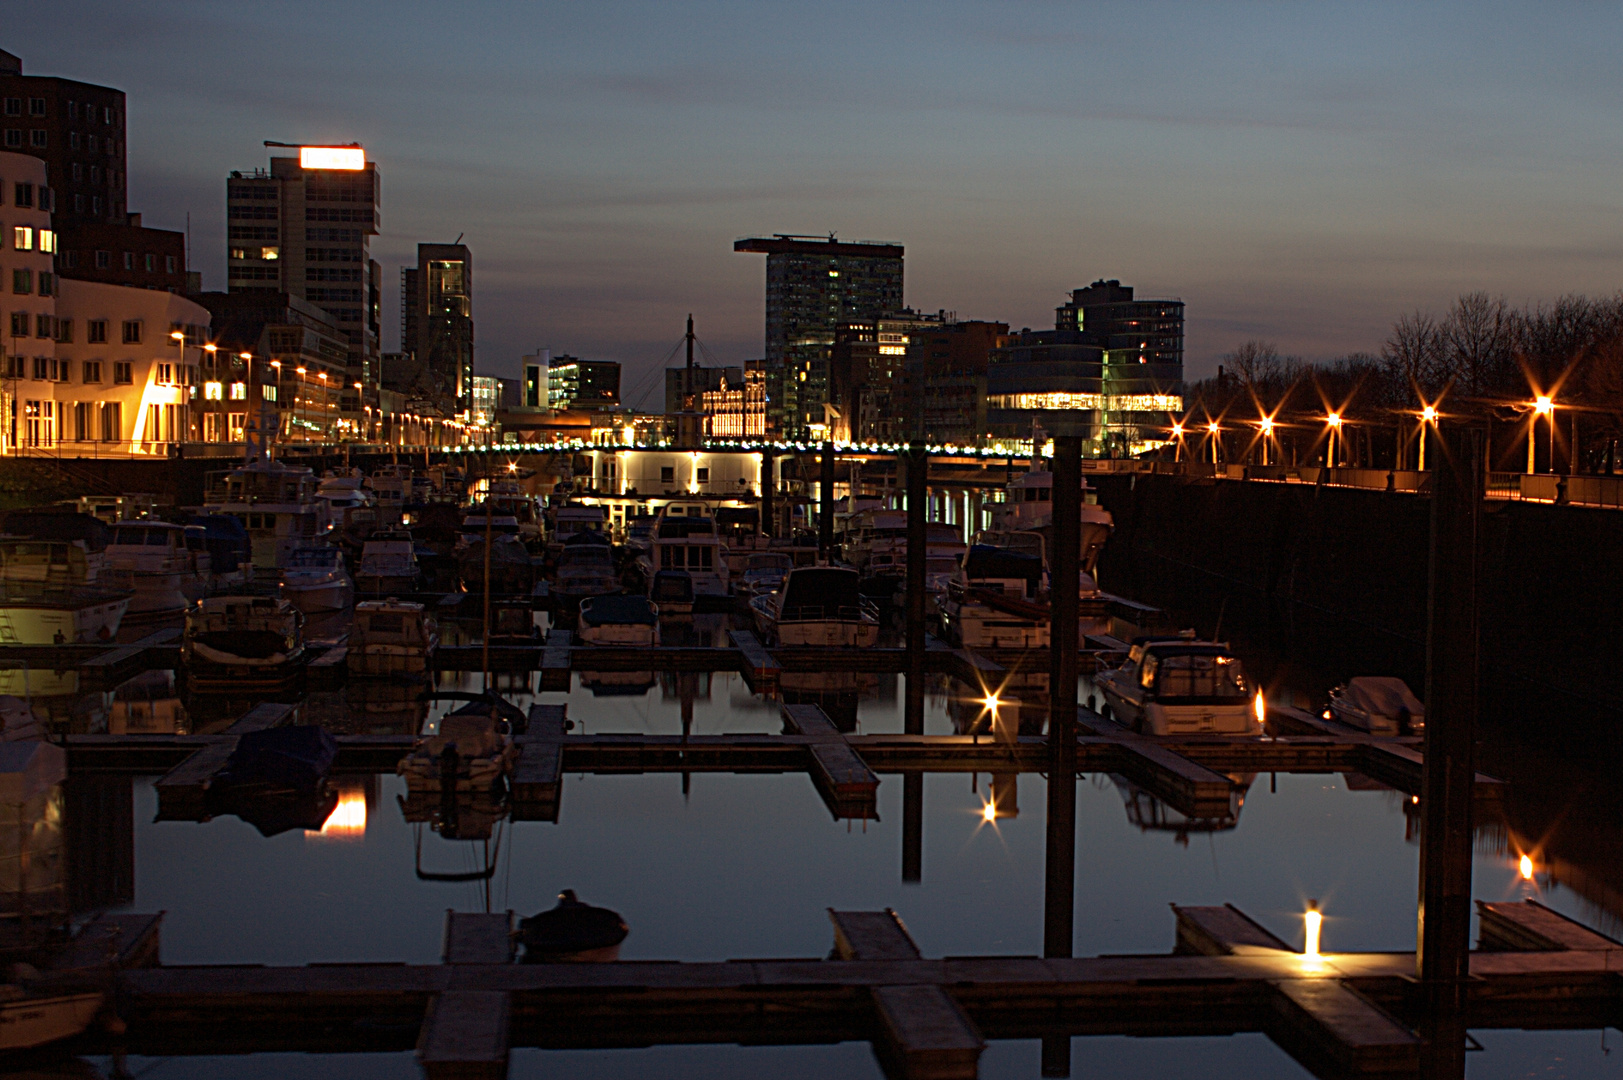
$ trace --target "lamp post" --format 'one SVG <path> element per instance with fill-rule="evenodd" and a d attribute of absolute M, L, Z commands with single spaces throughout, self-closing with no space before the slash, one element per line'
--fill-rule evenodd
<path fill-rule="evenodd" d="M 1175 462 L 1181 462 L 1184 441 L 1185 431 L 1184 425 L 1180 422 L 1175 422 L 1172 428 L 1171 432 L 1175 440 Z"/>
<path fill-rule="evenodd" d="M 1537 395 L 1532 405 L 1529 424 L 1527 465 L 1526 472 L 1532 475 L 1536 471 L 1535 448 L 1536 428 L 1539 416 L 1548 416 L 1550 431 L 1550 463 L 1552 471 L 1554 470 L 1554 448 L 1555 424 L 1553 415 L 1555 406 L 1551 395 Z"/>
<path fill-rule="evenodd" d="M 1212 462 L 1215 466 L 1219 461 L 1219 437 L 1221 429 L 1220 424 L 1216 421 L 1212 421 L 1206 426 L 1209 433 L 1209 439 L 1212 449 Z"/>
<path fill-rule="evenodd" d="M 169 336 L 176 344 L 179 357 L 175 373 L 174 385 L 189 386 L 185 370 L 185 336 L 183 331 L 177 330 L 171 332 Z M 175 437 L 174 425 L 171 421 L 169 434 L 172 441 L 184 441 Z"/>
<path fill-rule="evenodd" d="M 323 444 L 330 441 L 331 429 L 328 414 L 327 375 L 324 371 L 318 373 L 318 377 L 321 381 L 322 394 L 321 407 L 321 427 Z"/>
<path fill-rule="evenodd" d="M 1325 419 L 1328 426 L 1327 455 L 1326 464 L 1327 468 L 1334 468 L 1335 466 L 1338 437 L 1344 420 L 1338 412 L 1330 412 Z"/>
<path fill-rule="evenodd" d="M 1428 426 L 1436 423 L 1438 413 L 1433 405 L 1425 404 L 1421 412 L 1421 420 L 1419 438 L 1419 450 L 1418 471 L 1424 472 L 1426 468 L 1426 450 Z"/>
<path fill-rule="evenodd" d="M 1262 440 L 1262 451 L 1263 459 L 1262 464 L 1265 466 L 1270 464 L 1270 442 L 1272 438 L 1275 424 L 1271 417 L 1264 417 L 1259 424 Z"/>

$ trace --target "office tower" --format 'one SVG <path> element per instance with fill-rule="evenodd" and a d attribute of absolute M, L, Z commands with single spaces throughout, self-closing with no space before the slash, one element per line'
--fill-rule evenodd
<path fill-rule="evenodd" d="M 474 325 L 471 310 L 472 286 L 471 251 L 463 244 L 419 244 L 417 266 L 402 269 L 402 351 L 409 357 L 404 369 L 390 376 L 389 387 L 407 395 L 408 399 L 448 417 L 471 413 L 473 401 Z"/>
<path fill-rule="evenodd" d="M 619 405 L 621 364 L 610 361 L 587 361 L 565 354 L 552 358 L 546 373 L 547 382 L 548 406 L 553 410 L 608 408 Z"/>
<path fill-rule="evenodd" d="M 735 242 L 734 251 L 766 254 L 765 362 L 768 431 L 783 438 L 821 437 L 829 432 L 824 405 L 832 404 L 830 366 L 837 328 L 845 323 L 875 320 L 903 308 L 903 245 L 886 242 L 841 242 L 832 237 L 781 235 L 745 238 Z"/>
<path fill-rule="evenodd" d="M 1045 429 L 1083 426 L 1096 455 L 1123 456 L 1141 451 L 1163 439 L 1169 416 L 1182 412 L 1184 304 L 1179 300 L 1135 300 L 1133 288 L 1102 280 L 1072 293 L 1072 301 L 1056 309 L 1056 330 L 1023 332 L 995 351 L 988 371 L 988 429 L 996 436 L 1015 439 L 1030 438 L 1034 421 Z"/>
<path fill-rule="evenodd" d="M 375 404 L 381 306 L 379 265 L 369 255 L 370 237 L 380 230 L 380 178 L 375 162 L 367 161 L 361 147 L 297 147 L 298 156 L 271 157 L 269 170 L 233 171 L 228 180 L 228 291 L 285 293 L 322 308 L 348 339 L 342 412 L 358 414 L 364 404 Z M 364 403 L 353 387 L 359 381 L 367 389 Z"/>

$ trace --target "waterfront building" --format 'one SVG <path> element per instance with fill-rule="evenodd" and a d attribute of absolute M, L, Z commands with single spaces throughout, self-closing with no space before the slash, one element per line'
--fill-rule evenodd
<path fill-rule="evenodd" d="M 1050 431 L 1060 426 L 1081 427 L 1094 455 L 1126 457 L 1164 442 L 1168 417 L 1182 412 L 1184 304 L 1179 300 L 1135 300 L 1132 288 L 1112 279 L 1073 292 L 1071 301 L 1057 309 L 1054 331 L 1023 331 L 993 352 L 987 373 L 987 430 L 994 439 L 1016 442 L 1031 438 L 1034 424 Z"/>
<path fill-rule="evenodd" d="M 724 375 L 714 390 L 706 390 L 699 395 L 699 406 L 703 419 L 705 437 L 717 439 L 763 439 L 766 434 L 766 388 L 764 360 L 748 360 L 742 369 L 726 369 L 729 373 L 737 371 L 740 376 Z"/>
<path fill-rule="evenodd" d="M 350 421 L 364 416 L 366 406 L 376 406 L 381 302 L 381 270 L 369 253 L 370 238 L 380 230 L 380 179 L 376 163 L 365 160 L 364 149 L 353 147 L 297 147 L 298 156 L 271 157 L 270 168 L 231 172 L 227 184 L 229 293 L 283 293 L 318 306 L 343 333 L 347 343 L 346 369 L 340 383 L 339 412 Z"/>
<path fill-rule="evenodd" d="M 551 362 L 551 353 L 549 349 L 543 349 L 535 354 L 525 355 L 521 360 L 523 375 L 521 383 L 518 407 L 526 409 L 545 409 L 549 407 L 548 374 Z"/>
<path fill-rule="evenodd" d="M 618 362 L 582 360 L 567 353 L 551 358 L 546 370 L 547 390 L 547 407 L 556 410 L 580 408 L 591 409 L 603 409 L 617 406 L 620 401 L 621 366 Z"/>
<path fill-rule="evenodd" d="M 837 331 L 831 366 L 834 407 L 830 409 L 835 439 L 862 442 L 897 442 L 917 437 L 935 442 L 974 445 L 985 435 L 985 376 L 991 351 L 1007 340 L 1007 324 L 977 321 L 959 321 L 953 312 L 928 313 L 905 310 L 880 319 L 844 323 Z"/>
<path fill-rule="evenodd" d="M 665 369 L 664 411 L 668 416 L 687 411 L 686 402 L 690 394 L 693 399 L 693 411 L 700 411 L 700 397 L 706 393 L 718 391 L 725 381 L 742 388 L 744 370 L 740 367 L 706 367 L 697 365 L 691 368 L 684 367 L 670 367 Z"/>
<path fill-rule="evenodd" d="M 198 437 L 205 442 L 243 442 L 249 420 L 256 432 L 263 428 L 280 441 L 368 441 L 376 436 L 382 413 L 367 403 L 357 416 L 340 407 L 342 399 L 355 391 L 342 385 L 348 374 L 348 333 L 321 307 L 292 294 L 257 290 L 249 292 L 203 293 L 193 298 L 213 315 L 213 351 L 205 354 L 203 384 L 196 403 Z"/>
<path fill-rule="evenodd" d="M 467 417 L 473 406 L 474 325 L 472 315 L 472 275 L 471 252 L 465 244 L 418 244 L 416 267 L 403 268 L 401 276 L 402 312 L 402 352 L 408 355 L 405 364 L 390 374 L 388 385 L 443 416 Z"/>
<path fill-rule="evenodd" d="M 501 380 L 494 376 L 484 376 L 474 375 L 472 379 L 469 433 L 473 442 L 486 443 L 495 441 L 496 414 L 501 404 Z"/>
<path fill-rule="evenodd" d="M 833 384 L 831 368 L 837 332 L 842 325 L 874 320 L 903 308 L 903 247 L 900 243 L 864 241 L 842 242 L 832 237 L 781 235 L 738 239 L 734 251 L 766 254 L 765 375 L 768 433 L 790 439 L 823 438 L 830 430 L 825 407 L 838 405 L 838 388 Z"/>

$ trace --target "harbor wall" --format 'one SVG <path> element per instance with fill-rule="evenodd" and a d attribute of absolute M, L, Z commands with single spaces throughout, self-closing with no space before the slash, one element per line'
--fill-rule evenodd
<path fill-rule="evenodd" d="M 1320 669 L 1336 681 L 1357 674 L 1397 674 L 1418 690 L 1424 684 L 1430 501 L 1419 495 L 1281 483 L 1208 481 L 1156 476 L 1105 476 L 1092 481 L 1117 524 L 1099 564 L 1103 587 L 1166 608 L 1207 635 L 1219 629 L 1259 641 L 1288 659 Z M 1502 700 L 1548 699 L 1615 746 L 1623 702 L 1623 668 L 1614 659 L 1623 606 L 1623 581 L 1613 564 L 1623 550 L 1623 511 L 1536 503 L 1490 501 L 1485 505 L 1480 605 L 1484 686 Z"/>

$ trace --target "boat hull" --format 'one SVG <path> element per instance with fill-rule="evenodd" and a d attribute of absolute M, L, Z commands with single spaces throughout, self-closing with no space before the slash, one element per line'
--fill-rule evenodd
<path fill-rule="evenodd" d="M 39 998 L 22 998 L 0 1004 L 0 1051 L 22 1050 L 45 1045 L 80 1034 L 90 1025 L 102 1007 L 104 996 L 101 992 L 90 991 Z"/>
<path fill-rule="evenodd" d="M 80 602 L 43 600 L 35 601 L 13 599 L 0 601 L 0 626 L 10 625 L 10 639 L 5 643 L 23 645 L 92 644 L 111 640 L 116 634 L 130 602 L 128 597 Z"/>
<path fill-rule="evenodd" d="M 297 608 L 307 614 L 337 611 L 349 608 L 353 604 L 355 591 L 353 583 L 346 579 L 312 584 L 283 584 L 281 593 Z"/>
<path fill-rule="evenodd" d="M 1047 620 L 1030 618 L 978 604 L 948 600 L 943 607 L 943 619 L 949 636 L 965 648 L 1027 649 L 1048 647 L 1050 643 L 1050 628 Z"/>

